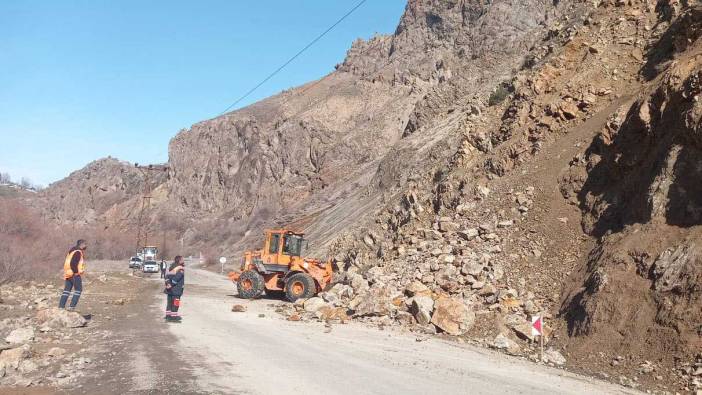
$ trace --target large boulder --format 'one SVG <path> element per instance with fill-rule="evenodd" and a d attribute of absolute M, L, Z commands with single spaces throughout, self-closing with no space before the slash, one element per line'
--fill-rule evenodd
<path fill-rule="evenodd" d="M 434 309 L 434 301 L 431 297 L 427 296 L 423 296 L 419 295 L 421 296 L 416 296 L 408 300 L 407 303 L 410 311 L 420 325 L 427 325 L 431 320 L 431 316 Z"/>
<path fill-rule="evenodd" d="M 492 345 L 494 348 L 504 350 L 511 354 L 518 354 L 521 350 L 520 346 L 514 341 L 504 334 L 500 333 L 494 338 Z"/>
<path fill-rule="evenodd" d="M 431 296 L 431 291 L 426 285 L 419 281 L 414 281 L 406 286 L 405 290 L 405 294 L 411 297 L 416 296 Z"/>
<path fill-rule="evenodd" d="M 534 341 L 535 338 L 532 332 L 532 326 L 531 322 L 521 322 L 511 327 L 515 333 L 521 338 L 525 340 Z"/>
<path fill-rule="evenodd" d="M 37 320 L 42 324 L 55 329 L 64 328 L 76 328 L 83 327 L 87 324 L 87 320 L 77 312 L 73 312 L 57 308 L 50 308 L 39 311 L 36 316 Z"/>
<path fill-rule="evenodd" d="M 316 312 L 324 307 L 328 307 L 328 305 L 322 298 L 318 297 L 313 297 L 306 300 L 303 305 L 305 311 L 313 313 Z"/>
<path fill-rule="evenodd" d="M 449 334 L 455 336 L 461 335 L 468 331 L 473 326 L 475 319 L 475 314 L 460 300 L 452 298 L 441 298 L 435 301 L 434 312 L 431 321 L 436 327 Z"/>
<path fill-rule="evenodd" d="M 10 333 L 5 339 L 6 342 L 11 343 L 24 343 L 29 342 L 33 340 L 35 336 L 35 332 L 33 327 L 26 327 L 24 328 L 19 328 L 12 331 Z"/>
<path fill-rule="evenodd" d="M 461 269 L 461 273 L 465 275 L 470 275 L 476 277 L 480 275 L 483 271 L 484 268 L 483 265 L 478 262 L 468 262 L 464 263 Z"/>
<path fill-rule="evenodd" d="M 544 353 L 544 361 L 548 363 L 552 363 L 559 366 L 565 365 L 566 361 L 566 359 L 561 353 L 556 350 L 549 348 Z"/>
<path fill-rule="evenodd" d="M 346 274 L 349 283 L 353 290 L 355 294 L 361 293 L 369 289 L 368 281 L 364 279 L 362 275 L 352 272 Z"/>
<path fill-rule="evenodd" d="M 350 302 L 349 306 L 354 312 L 354 316 L 385 316 L 389 315 L 397 309 L 392 303 L 392 300 L 389 288 L 385 286 L 374 285 L 365 293 L 356 297 Z"/>
<path fill-rule="evenodd" d="M 22 374 L 29 374 L 34 372 L 38 370 L 40 368 L 39 367 L 36 363 L 29 359 L 27 359 L 20 362 L 18 369 Z"/>
<path fill-rule="evenodd" d="M 326 302 L 330 304 L 338 306 L 342 305 L 344 300 L 347 300 L 353 297 L 354 293 L 353 288 L 349 285 L 340 283 L 336 283 L 332 288 L 325 292 L 322 292 L 318 295 Z"/>
<path fill-rule="evenodd" d="M 21 362 L 22 361 L 31 357 L 31 347 L 27 344 L 23 345 L 23 346 L 7 350 L 0 352 L 0 370 L 6 370 L 11 369 L 15 370 L 18 369 Z"/>

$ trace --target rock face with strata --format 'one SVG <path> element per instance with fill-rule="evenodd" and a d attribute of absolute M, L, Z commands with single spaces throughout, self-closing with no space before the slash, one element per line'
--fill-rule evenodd
<path fill-rule="evenodd" d="M 440 158 L 447 158 L 452 154 L 442 149 L 441 144 L 455 144 L 455 131 L 468 115 L 480 113 L 480 99 L 518 67 L 531 46 L 548 33 L 544 27 L 551 18 L 557 18 L 568 7 L 541 0 L 515 0 L 491 2 L 410 0 L 394 34 L 356 41 L 337 70 L 317 81 L 287 91 L 250 106 L 195 125 L 179 133 L 169 144 L 169 175 L 158 179 L 153 189 L 159 191 L 151 216 L 178 216 L 184 224 L 184 241 L 196 245 L 223 245 L 232 253 L 255 243 L 264 227 L 282 223 L 307 229 L 320 252 L 328 242 L 372 213 L 377 201 L 407 184 L 415 173 Z M 137 173 L 109 161 L 93 164 L 64 182 L 51 186 L 42 197 L 42 206 L 56 220 L 89 222 L 104 218 L 114 226 L 131 227 L 139 201 L 129 197 L 142 189 Z M 94 202 L 70 198 L 72 191 L 98 199 Z M 468 114 L 456 109 L 473 101 Z M 113 170 L 100 177 L 102 166 Z"/>

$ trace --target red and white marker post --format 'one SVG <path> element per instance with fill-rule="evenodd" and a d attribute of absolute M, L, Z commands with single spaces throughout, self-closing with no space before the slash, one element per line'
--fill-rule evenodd
<path fill-rule="evenodd" d="M 543 324 L 543 315 L 538 315 L 536 316 L 532 316 L 531 321 L 531 326 L 532 336 L 539 336 L 540 342 L 540 352 L 541 360 L 543 363 L 544 357 L 544 347 Z"/>

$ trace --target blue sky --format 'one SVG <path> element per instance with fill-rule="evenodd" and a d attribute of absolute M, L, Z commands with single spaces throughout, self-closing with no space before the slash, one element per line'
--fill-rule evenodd
<path fill-rule="evenodd" d="M 167 142 L 181 129 L 220 113 L 353 7 L 359 0 L 98 1 L 0 1 L 0 171 L 9 173 L 17 180 L 23 176 L 44 185 L 62 178 L 91 161 L 108 155 L 133 162 L 154 163 L 167 161 Z M 340 62 L 354 38 L 394 32 L 407 0 L 368 0 L 365 4 L 279 74 L 236 107 L 241 107 L 286 89 L 326 75 Z"/>

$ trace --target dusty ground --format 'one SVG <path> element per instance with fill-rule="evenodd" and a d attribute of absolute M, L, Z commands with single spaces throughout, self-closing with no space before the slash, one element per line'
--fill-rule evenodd
<path fill-rule="evenodd" d="M 433 338 L 419 337 L 411 333 L 372 329 L 356 323 L 329 327 L 321 323 L 284 322 L 273 310 L 278 301 L 272 300 L 241 301 L 234 296 L 234 287 L 222 276 L 190 267 L 187 276 L 187 293 L 183 300 L 184 323 L 169 326 L 169 331 L 179 339 L 178 353 L 192 362 L 197 388 L 209 393 L 276 393 L 294 389 L 308 393 L 404 393 L 635 393 L 627 389 L 563 371 L 544 367 L 482 349 Z M 243 313 L 231 313 L 232 303 L 243 303 L 248 309 Z"/>
<path fill-rule="evenodd" d="M 54 342 L 40 336 L 32 343 L 34 358 L 40 358 L 45 347 L 60 345 L 71 353 L 63 359 L 50 361 L 40 375 L 13 385 L 3 380 L 0 392 L 12 394 L 81 393 L 91 394 L 136 393 L 248 393 L 265 394 L 291 390 L 317 393 L 635 393 L 629 389 L 470 346 L 403 332 L 373 329 L 358 323 L 329 326 L 319 323 L 288 322 L 274 312 L 278 300 L 243 301 L 235 297 L 233 286 L 222 276 L 192 267 L 188 269 L 186 293 L 183 302 L 184 321 L 180 324 L 167 324 L 162 320 L 163 300 L 160 279 L 155 275 L 148 277 L 133 276 L 118 266 L 120 272 L 114 272 L 115 265 L 108 265 L 106 274 L 93 272 L 87 279 L 85 296 L 80 305 L 82 314 L 92 314 L 88 327 L 77 329 L 73 338 Z M 55 382 L 56 372 L 68 368 L 74 371 L 66 380 Z M 243 313 L 230 312 L 233 303 L 242 303 L 249 309 Z M 27 314 L 19 309 L 1 311 L 6 316 L 8 311 L 17 316 Z M 70 362 L 80 357 L 88 360 L 77 367 Z"/>
<path fill-rule="evenodd" d="M 9 373 L 0 382 L 0 393 L 23 394 L 66 393 L 104 394 L 117 393 L 161 393 L 176 387 L 180 393 L 197 393 L 191 371 L 186 363 L 173 351 L 176 338 L 168 332 L 166 325 L 159 319 L 162 311 L 155 309 L 154 302 L 161 299 L 158 275 L 133 274 L 126 267 L 126 263 L 105 261 L 89 263 L 90 272 L 84 277 L 84 293 L 78 306 L 81 313 L 90 319 L 86 327 L 41 333 L 31 343 L 32 361 L 36 361 L 41 370 L 31 374 Z M 29 294 L 15 288 L 31 289 L 44 294 L 48 307 L 57 304 L 62 283 L 58 280 L 49 284 L 30 282 L 5 286 L 2 290 L 3 301 L 0 305 L 0 322 L 6 322 L 0 330 L 3 338 L 16 322 L 24 322 L 21 327 L 29 325 L 29 319 L 41 306 L 29 304 L 30 308 L 23 305 Z M 65 356 L 55 358 L 46 355 L 52 346 L 66 350 Z M 16 300 L 8 300 L 8 295 L 21 296 Z"/>

